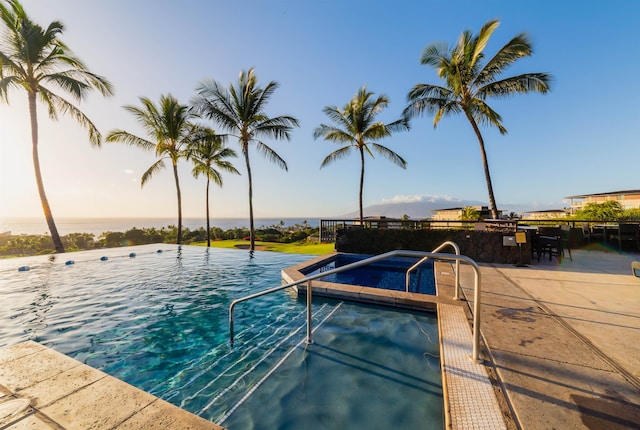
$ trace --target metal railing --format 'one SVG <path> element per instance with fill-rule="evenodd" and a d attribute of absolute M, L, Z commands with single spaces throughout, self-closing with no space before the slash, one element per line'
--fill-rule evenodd
<path fill-rule="evenodd" d="M 430 258 L 449 261 L 462 261 L 470 265 L 473 269 L 475 274 L 474 281 L 473 334 L 473 346 L 471 359 L 477 363 L 479 359 L 480 319 L 480 296 L 481 292 L 480 281 L 480 272 L 477 263 L 468 257 L 459 255 L 402 250 L 395 250 L 324 272 L 308 276 L 302 279 L 234 300 L 230 305 L 229 310 L 230 342 L 233 347 L 234 339 L 234 309 L 237 304 L 246 301 L 301 284 L 307 282 L 306 300 L 307 328 L 307 336 L 306 340 L 308 344 L 313 343 L 312 336 L 312 281 L 332 274 L 341 272 L 366 265 L 378 261 L 397 256 L 419 258 L 429 256 Z"/>
<path fill-rule="evenodd" d="M 409 293 L 410 277 L 410 273 L 418 267 L 425 262 L 430 259 L 430 256 L 425 256 L 420 260 L 408 269 L 405 276 L 405 292 Z M 446 241 L 432 251 L 432 253 L 436 253 L 448 246 L 451 246 L 454 250 L 456 255 L 460 255 L 460 250 L 457 244 L 451 241 Z M 455 265 L 455 279 L 454 300 L 459 300 L 459 260 L 456 260 Z"/>
<path fill-rule="evenodd" d="M 604 220 L 561 218 L 553 218 L 494 220 L 489 219 L 477 221 L 422 219 L 424 220 L 406 220 L 386 218 L 367 218 L 362 223 L 357 219 L 321 219 L 319 223 L 319 235 L 321 243 L 335 242 L 338 230 L 352 228 L 356 229 L 391 230 L 396 229 L 409 230 L 483 230 L 505 232 L 515 232 L 520 225 L 568 225 L 573 229 L 580 229 L 582 224 L 607 223 L 640 223 L 638 219 L 630 220 L 614 219 Z"/>

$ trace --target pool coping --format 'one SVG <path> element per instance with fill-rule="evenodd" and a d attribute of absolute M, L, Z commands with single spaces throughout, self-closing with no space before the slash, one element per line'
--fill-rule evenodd
<path fill-rule="evenodd" d="M 442 262 L 434 266 L 436 285 L 436 296 L 334 283 L 314 280 L 311 287 L 312 295 L 361 302 L 419 310 L 437 310 L 445 417 L 445 428 L 454 430 L 481 429 L 507 429 L 503 411 L 485 365 L 482 361 L 476 363 L 471 359 L 472 349 L 472 336 L 471 327 L 467 313 L 467 301 L 451 299 L 455 282 L 454 265 Z M 326 260 L 333 259 L 339 253 L 331 253 L 311 259 L 293 266 L 281 270 L 284 283 L 292 283 L 305 278 L 301 270 L 319 267 Z M 299 293 L 306 294 L 307 286 L 301 283 L 296 289 Z"/>
<path fill-rule="evenodd" d="M 220 426 L 186 411 L 116 378 L 47 347 L 32 341 L 25 342 L 0 348 L 0 424 L 0 428 L 7 430 L 29 428 L 41 430 L 50 429 L 60 430 L 71 429 L 116 429 L 120 430 L 176 428 L 198 430 L 223 430 Z"/>

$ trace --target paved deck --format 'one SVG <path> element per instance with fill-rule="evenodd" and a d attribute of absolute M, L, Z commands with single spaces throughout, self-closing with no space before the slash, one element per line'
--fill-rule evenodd
<path fill-rule="evenodd" d="M 567 258 L 560 264 L 545 260 L 525 268 L 508 265 L 485 265 L 481 266 L 482 286 L 482 313 L 481 332 L 488 349 L 487 356 L 493 363 L 517 426 L 523 429 L 640 429 L 640 278 L 631 276 L 631 260 L 640 260 L 640 255 L 623 255 L 613 252 L 574 250 L 572 262 Z M 471 270 L 462 268 L 464 294 L 472 301 Z"/>
<path fill-rule="evenodd" d="M 173 429 L 214 430 L 220 427 L 153 396 L 126 383 L 34 342 L 30 341 L 9 347 L 0 348 L 0 430 L 64 430 L 113 429 L 124 430 L 147 429 Z"/>

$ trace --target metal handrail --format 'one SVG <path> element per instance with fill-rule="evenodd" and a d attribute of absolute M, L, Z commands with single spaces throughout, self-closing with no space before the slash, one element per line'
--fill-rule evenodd
<path fill-rule="evenodd" d="M 453 261 L 462 261 L 468 263 L 473 269 L 475 273 L 474 280 L 473 336 L 473 344 L 471 360 L 478 363 L 479 351 L 480 327 L 480 296 L 481 292 L 480 281 L 480 272 L 477 263 L 467 256 L 448 254 L 434 253 L 419 251 L 396 250 L 375 256 L 334 269 L 313 275 L 308 276 L 300 280 L 266 290 L 247 296 L 232 301 L 229 308 L 230 340 L 231 345 L 233 346 L 234 334 L 234 316 L 233 311 L 236 304 L 301 284 L 307 281 L 307 343 L 312 343 L 312 305 L 312 289 L 311 281 L 333 274 L 359 267 L 388 258 L 399 256 L 418 258 L 428 256 L 435 259 Z"/>
<path fill-rule="evenodd" d="M 431 258 L 428 256 L 427 255 L 408 269 L 405 276 L 405 292 L 409 293 L 410 277 L 410 273 L 418 267 L 425 262 Z M 447 246 L 451 246 L 454 250 L 456 255 L 460 255 L 460 250 L 457 244 L 451 241 L 446 241 L 433 250 L 432 253 L 436 253 L 443 249 Z M 460 261 L 456 260 L 455 273 L 455 279 L 454 300 L 459 300 L 459 262 Z"/>

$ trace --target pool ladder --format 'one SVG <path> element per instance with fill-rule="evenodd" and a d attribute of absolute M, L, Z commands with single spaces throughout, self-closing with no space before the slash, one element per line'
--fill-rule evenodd
<path fill-rule="evenodd" d="M 440 250 L 446 246 L 453 246 L 456 251 L 456 255 L 433 252 L 402 250 L 391 251 L 327 271 L 305 277 L 299 280 L 253 294 L 232 301 L 229 307 L 229 326 L 231 347 L 234 342 L 234 309 L 237 304 L 307 282 L 306 300 L 307 328 L 306 340 L 307 344 L 313 343 L 312 336 L 312 281 L 337 273 L 363 266 L 392 257 L 407 257 L 420 258 L 422 259 L 408 270 L 406 277 L 410 277 L 408 273 L 428 259 L 451 261 L 456 261 L 456 275 L 455 298 L 457 298 L 459 286 L 458 270 L 460 260 L 470 265 L 474 271 L 473 335 L 473 346 L 471 359 L 475 362 L 479 362 L 480 316 L 480 272 L 477 263 L 469 257 L 460 255 L 458 246 L 452 242 L 445 242 L 435 250 Z"/>
<path fill-rule="evenodd" d="M 410 273 L 415 270 L 421 265 L 432 258 L 431 256 L 427 255 L 420 260 L 408 269 L 405 276 L 405 292 L 409 293 L 410 279 Z M 454 300 L 459 300 L 459 268 L 460 260 L 455 260 L 455 279 Z M 433 250 L 432 253 L 436 253 L 440 251 L 450 245 L 454 250 L 456 255 L 460 256 L 460 250 L 457 244 L 451 241 L 446 241 Z"/>

